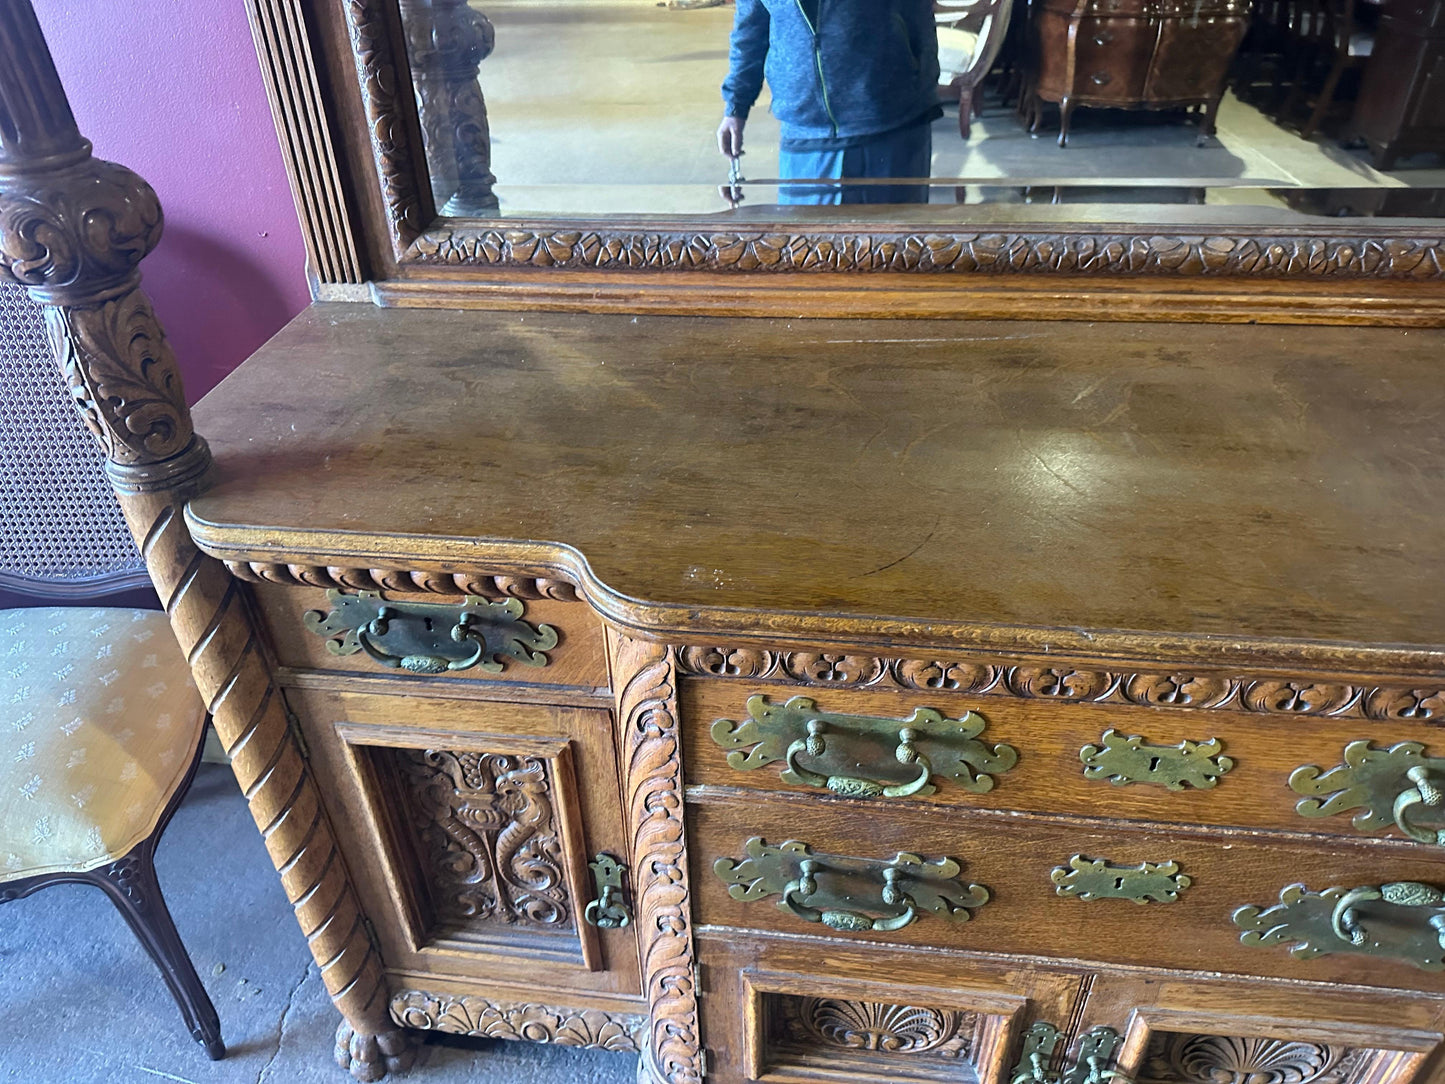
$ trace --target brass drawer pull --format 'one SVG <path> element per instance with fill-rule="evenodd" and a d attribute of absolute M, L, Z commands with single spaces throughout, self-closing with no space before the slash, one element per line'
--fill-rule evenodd
<path fill-rule="evenodd" d="M 1430 971 L 1445 969 L 1445 892 L 1435 886 L 1414 882 L 1397 882 L 1352 888 L 1334 887 L 1319 893 L 1312 893 L 1299 883 L 1282 890 L 1279 904 L 1263 909 L 1251 904 L 1234 911 L 1233 922 L 1245 931 L 1241 936 L 1242 944 L 1267 947 L 1292 943 L 1291 954 L 1300 960 L 1337 953 L 1353 953 L 1403 960 Z"/>
<path fill-rule="evenodd" d="M 622 928 L 630 924 L 632 916 L 623 898 L 623 879 L 626 873 L 626 867 L 606 852 L 598 854 L 588 865 L 592 873 L 596 896 L 584 909 L 584 920 L 590 925 L 605 929 Z"/>
<path fill-rule="evenodd" d="M 1112 75 L 1106 71 L 1094 73 L 1090 78 L 1093 83 L 1098 86 L 1102 86 L 1106 85 L 1112 81 Z"/>
<path fill-rule="evenodd" d="M 1149 745 L 1141 735 L 1126 736 L 1111 728 L 1101 736 L 1101 745 L 1085 745 L 1080 752 L 1085 779 L 1106 780 L 1117 786 L 1133 783 L 1162 785 L 1171 790 L 1183 790 L 1186 785 L 1202 789 L 1213 788 L 1234 765 L 1233 759 L 1223 755 L 1223 742 L 1214 738 L 1201 742 L 1185 740 L 1174 746 Z"/>
<path fill-rule="evenodd" d="M 911 924 L 925 913 L 934 913 L 961 923 L 971 918 L 971 911 L 989 901 L 989 890 L 979 885 L 959 883 L 960 863 L 949 857 L 927 860 L 917 855 L 900 852 L 891 862 L 813 853 L 809 844 L 794 840 L 770 846 L 761 836 L 747 840 L 744 859 L 718 858 L 712 869 L 734 899 L 751 902 L 774 894 L 781 896 L 778 907 L 802 919 L 842 931 L 894 931 Z M 877 892 L 880 902 L 875 915 L 856 909 L 857 900 Z"/>
<path fill-rule="evenodd" d="M 502 671 L 504 656 L 526 666 L 543 667 L 549 663 L 545 652 L 558 644 L 557 630 L 546 624 L 533 626 L 522 620 L 524 605 L 513 597 L 495 602 L 471 596 L 460 604 L 385 601 L 377 591 L 346 594 L 333 589 L 326 592 L 331 611 L 309 610 L 302 618 L 306 629 L 327 638 L 327 651 L 340 657 L 364 651 L 371 659 L 387 667 L 430 675 L 473 668 L 494 673 Z"/>
<path fill-rule="evenodd" d="M 1343 763 L 1325 771 L 1314 765 L 1299 766 L 1288 778 L 1291 789 L 1305 796 L 1295 807 L 1302 816 L 1316 818 L 1358 809 L 1351 823 L 1361 831 L 1377 831 L 1392 824 L 1407 837 L 1427 844 L 1445 844 L 1445 826 L 1419 823 L 1427 810 L 1445 811 L 1445 759 L 1425 757 L 1424 746 L 1417 742 L 1402 742 L 1388 749 L 1377 748 L 1368 740 L 1352 741 L 1345 746 Z M 1445 819 L 1439 814 L 1430 820 Z"/>
<path fill-rule="evenodd" d="M 753 695 L 747 701 L 749 718 L 741 723 L 718 718 L 709 731 L 715 744 L 728 751 L 727 762 L 734 770 L 749 771 L 782 759 L 786 766 L 780 778 L 787 783 L 824 788 L 845 797 L 902 797 L 933 794 L 937 788 L 930 780 L 935 775 L 949 778 L 965 790 L 980 794 L 993 789 L 992 774 L 1005 772 L 1017 763 L 1017 751 L 1005 744 L 990 746 L 977 740 L 987 721 L 973 711 L 953 720 L 930 708 L 917 708 L 907 720 L 825 712 L 809 697 L 797 696 L 777 705 L 764 695 Z M 855 768 L 864 767 L 865 771 L 819 771 L 824 765 L 803 763 L 803 757 L 813 762 L 827 756 Z M 906 778 L 889 779 L 896 763 L 913 769 Z M 860 750 L 849 760 L 845 748 Z"/>

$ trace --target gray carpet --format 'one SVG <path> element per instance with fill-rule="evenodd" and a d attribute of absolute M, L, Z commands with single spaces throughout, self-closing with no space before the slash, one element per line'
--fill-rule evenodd
<path fill-rule="evenodd" d="M 160 881 L 180 932 L 220 1014 L 229 1057 L 213 1064 L 189 1037 L 156 969 L 108 901 L 94 888 L 58 886 L 0 908 L 0 1081 L 130 1084 L 292 1084 L 346 1084 L 351 1078 L 332 1061 L 332 1037 L 337 1019 L 229 768 L 205 765 L 162 842 L 157 861 Z M 426 1065 L 401 1078 L 421 1084 L 576 1084 L 630 1084 L 635 1081 L 636 1057 L 514 1042 L 458 1039 L 463 1045 L 429 1044 L 421 1051 Z"/>

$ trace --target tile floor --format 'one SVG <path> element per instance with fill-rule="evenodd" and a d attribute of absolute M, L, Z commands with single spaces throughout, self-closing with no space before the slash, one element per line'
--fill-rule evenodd
<path fill-rule="evenodd" d="M 0 907 L 0 1081 L 53 1084 L 347 1084 L 352 1079 L 331 1060 L 332 1037 L 337 1020 L 261 841 L 228 767 L 205 765 L 163 840 L 158 853 L 158 873 L 179 930 L 220 1014 L 229 1056 L 213 1064 L 189 1037 L 156 969 L 107 900 L 95 889 L 62 885 Z M 626 1084 L 636 1080 L 636 1056 L 501 1041 L 457 1040 L 459 1044 L 424 1047 L 425 1068 L 399 1078 L 429 1084 Z"/>

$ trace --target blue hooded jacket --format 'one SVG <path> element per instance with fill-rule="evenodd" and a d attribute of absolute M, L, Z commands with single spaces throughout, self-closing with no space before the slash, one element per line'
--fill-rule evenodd
<path fill-rule="evenodd" d="M 730 46 L 730 72 L 722 87 L 726 115 L 746 118 L 766 79 L 772 94 L 772 111 L 781 123 L 783 141 L 843 140 L 885 133 L 921 119 L 937 107 L 938 64 L 936 27 L 931 0 L 737 0 Z"/>

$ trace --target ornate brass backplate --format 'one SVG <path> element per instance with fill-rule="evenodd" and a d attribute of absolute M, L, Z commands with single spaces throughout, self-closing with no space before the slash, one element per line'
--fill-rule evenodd
<path fill-rule="evenodd" d="M 631 923 L 631 914 L 625 902 L 623 883 L 627 867 L 611 855 L 604 852 L 587 864 L 592 874 L 596 896 L 584 909 L 584 920 L 589 924 L 602 929 L 623 928 Z"/>
<path fill-rule="evenodd" d="M 899 853 L 892 861 L 813 853 L 809 845 L 796 839 L 772 846 L 760 837 L 752 837 L 745 845 L 746 859 L 719 858 L 712 868 L 734 899 L 751 902 L 775 894 L 782 896 L 777 907 L 805 920 L 845 931 L 902 929 L 927 911 L 962 924 L 972 918 L 971 911 L 987 903 L 990 892 L 980 885 L 959 883 L 960 863 L 949 857 L 926 859 L 911 853 Z"/>
<path fill-rule="evenodd" d="M 1316 818 L 1359 809 L 1351 821 L 1356 829 L 1374 833 L 1394 826 L 1411 839 L 1430 844 L 1445 844 L 1445 759 L 1425 757 L 1425 747 L 1417 742 L 1403 742 L 1387 749 L 1375 747 L 1371 741 L 1363 739 L 1346 744 L 1343 763 L 1325 771 L 1311 764 L 1297 768 L 1289 777 L 1290 788 L 1305 796 L 1295 807 L 1302 816 Z"/>
<path fill-rule="evenodd" d="M 1113 1078 L 1127 1084 L 1127 1078 L 1108 1067 L 1123 1041 L 1118 1033 L 1106 1026 L 1095 1027 L 1081 1037 L 1076 1061 L 1061 1072 L 1053 1072 L 1048 1068 L 1063 1038 L 1059 1029 L 1047 1021 L 1036 1021 L 1024 1036 L 1020 1057 L 1010 1078 L 1011 1084 L 1100 1084 Z"/>
<path fill-rule="evenodd" d="M 1116 785 L 1135 783 L 1160 785 L 1176 791 L 1189 786 L 1202 789 L 1213 788 L 1234 765 L 1233 760 L 1223 754 L 1223 742 L 1213 738 L 1200 742 L 1185 740 L 1174 746 L 1147 745 L 1141 735 L 1126 736 L 1111 728 L 1101 736 L 1101 745 L 1086 744 L 1080 752 L 1085 778 L 1091 780 L 1106 780 Z"/>
<path fill-rule="evenodd" d="M 934 709 L 919 707 L 906 720 L 824 712 L 811 697 L 794 696 L 782 704 L 773 704 L 766 695 L 752 695 L 747 702 L 749 719 L 740 723 L 718 718 L 710 729 L 713 741 L 728 752 L 727 763 L 738 771 L 752 770 L 781 759 L 787 764 L 780 777 L 787 783 L 822 787 L 846 797 L 897 797 L 932 794 L 937 788 L 931 779 L 947 779 L 968 792 L 983 793 L 993 789 L 992 773 L 1004 773 L 1017 762 L 1017 750 L 1006 744 L 990 746 L 977 740 L 987 721 L 973 711 L 951 720 Z"/>
<path fill-rule="evenodd" d="M 534 626 L 522 620 L 525 606 L 515 598 L 492 601 L 471 595 L 459 604 L 388 601 L 375 591 L 346 594 L 332 588 L 325 595 L 333 607 L 330 612 L 308 611 L 302 618 L 307 630 L 328 638 L 327 649 L 339 657 L 363 651 L 379 664 L 416 673 L 435 674 L 476 668 L 493 673 L 503 670 L 503 657 L 531 667 L 545 667 L 549 660 L 544 653 L 558 645 L 557 630 L 546 624 Z"/>
<path fill-rule="evenodd" d="M 1339 953 L 1354 953 L 1407 961 L 1425 970 L 1445 970 L 1445 893 L 1436 887 L 1415 882 L 1397 882 L 1388 884 L 1353 888 L 1333 887 L 1319 893 L 1310 892 L 1301 884 L 1290 885 L 1281 892 L 1280 903 L 1266 908 L 1251 905 L 1240 908 L 1233 913 L 1233 922 L 1245 931 L 1241 936 L 1242 944 L 1268 947 L 1292 943 L 1291 954 L 1299 959 Z"/>
<path fill-rule="evenodd" d="M 1117 899 L 1131 900 L 1139 904 L 1176 902 L 1183 891 L 1192 883 L 1191 878 L 1181 872 L 1178 864 L 1172 860 L 1159 863 L 1144 862 L 1133 866 L 1113 865 L 1102 859 L 1089 859 L 1082 855 L 1073 855 L 1067 867 L 1057 867 L 1050 873 L 1058 895 L 1076 897 L 1082 900 Z"/>

